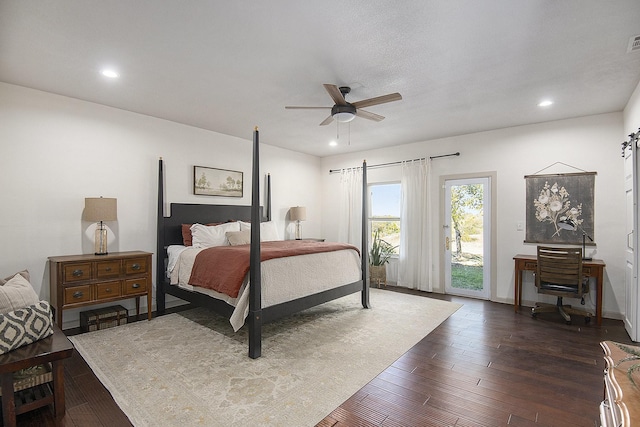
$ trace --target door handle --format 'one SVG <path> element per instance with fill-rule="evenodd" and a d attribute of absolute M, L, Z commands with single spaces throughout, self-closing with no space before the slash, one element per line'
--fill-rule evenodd
<path fill-rule="evenodd" d="M 446 246 L 446 250 L 449 251 L 450 249 L 450 237 L 447 236 L 445 240 Z"/>

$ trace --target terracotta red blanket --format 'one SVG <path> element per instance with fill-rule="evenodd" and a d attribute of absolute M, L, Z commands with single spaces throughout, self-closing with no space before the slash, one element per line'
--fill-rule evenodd
<path fill-rule="evenodd" d="M 250 268 L 250 245 L 241 245 L 239 246 L 226 246 L 207 248 L 197 254 L 190 278 L 189 284 L 206 288 L 228 295 L 233 298 L 237 297 L 243 281 Z M 326 242 L 294 241 L 261 242 L 261 260 L 264 261 L 276 258 L 349 249 L 353 249 L 359 252 L 355 246 L 349 244 Z"/>

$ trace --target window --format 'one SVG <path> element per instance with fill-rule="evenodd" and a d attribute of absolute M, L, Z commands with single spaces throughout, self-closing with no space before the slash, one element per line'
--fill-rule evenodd
<path fill-rule="evenodd" d="M 401 187 L 400 183 L 387 183 L 383 184 L 373 184 L 369 185 L 370 202 L 369 211 L 370 215 L 369 220 L 369 228 L 371 232 L 370 242 L 373 238 L 374 231 L 379 230 L 379 237 L 397 248 L 394 253 L 399 255 L 400 234 L 401 224 L 400 220 L 401 192 Z"/>

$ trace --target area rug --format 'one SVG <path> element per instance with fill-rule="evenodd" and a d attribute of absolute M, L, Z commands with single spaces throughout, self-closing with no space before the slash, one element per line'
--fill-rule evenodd
<path fill-rule="evenodd" d="M 305 311 L 263 327 L 262 357 L 254 360 L 248 357 L 246 326 L 234 334 L 227 320 L 200 308 L 116 327 L 69 337 L 77 349 L 126 415 L 135 426 L 313 426 L 371 380 L 458 309 L 460 305 L 444 301 L 372 288 L 371 293 L 372 309 L 366 310 L 361 307 L 359 293 Z"/>

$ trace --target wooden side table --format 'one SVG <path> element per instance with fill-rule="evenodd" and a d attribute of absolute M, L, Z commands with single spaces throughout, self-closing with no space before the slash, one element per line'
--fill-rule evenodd
<path fill-rule="evenodd" d="M 134 298 L 136 303 L 136 316 L 140 315 L 140 298 L 147 296 L 147 317 L 150 321 L 152 317 L 152 254 L 144 251 L 130 251 L 128 252 L 116 252 L 105 255 L 86 254 L 82 255 L 57 256 L 49 257 L 50 271 L 50 292 L 51 304 L 55 311 L 55 322 L 62 330 L 63 310 Z"/>
<path fill-rule="evenodd" d="M 0 385 L 2 396 L 3 426 L 8 427 L 16 427 L 16 415 L 24 413 L 53 403 L 54 414 L 57 420 L 65 415 L 64 374 L 63 359 L 71 357 L 74 347 L 61 330 L 54 325 L 54 334 L 46 338 L 4 354 L 0 355 Z M 46 383 L 23 391 L 31 394 L 34 399 L 16 400 L 14 390 L 14 381 L 13 374 L 19 370 L 48 363 L 52 364 L 52 388 Z"/>

